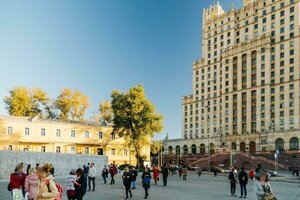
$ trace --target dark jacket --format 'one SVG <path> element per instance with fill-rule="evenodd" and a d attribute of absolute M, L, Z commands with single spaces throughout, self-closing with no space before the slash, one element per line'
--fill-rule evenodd
<path fill-rule="evenodd" d="M 86 166 L 86 168 L 85 166 L 83 170 L 86 175 L 88 175 L 89 171 L 89 166 Z"/>
<path fill-rule="evenodd" d="M 167 177 L 168 175 L 168 169 L 169 168 L 165 167 L 162 169 L 162 173 L 164 177 Z"/>
<path fill-rule="evenodd" d="M 136 181 L 137 176 L 138 174 L 137 175 L 137 170 L 135 170 L 131 171 L 131 173 L 132 181 Z"/>
<path fill-rule="evenodd" d="M 233 172 L 231 171 L 230 171 L 228 179 L 232 182 L 236 182 L 236 180 Z"/>
<path fill-rule="evenodd" d="M 131 178 L 131 173 L 129 172 L 124 172 L 122 177 L 123 179 L 123 184 L 126 185 L 131 185 L 132 177 Z"/>
<path fill-rule="evenodd" d="M 248 182 L 248 177 L 247 173 L 243 170 L 239 173 L 239 177 L 238 180 L 239 178 L 239 183 L 247 184 Z"/>
<path fill-rule="evenodd" d="M 76 184 L 74 184 L 75 188 L 75 192 L 77 196 L 77 194 L 81 195 L 84 195 L 86 193 L 87 187 L 87 178 L 84 174 L 84 176 L 81 176 L 77 181 L 78 185 Z"/>

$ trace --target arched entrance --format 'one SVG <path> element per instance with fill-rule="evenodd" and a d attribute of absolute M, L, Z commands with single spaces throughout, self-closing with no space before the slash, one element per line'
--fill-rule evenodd
<path fill-rule="evenodd" d="M 183 147 L 183 154 L 186 155 L 188 154 L 188 147 L 189 146 L 185 145 Z"/>
<path fill-rule="evenodd" d="M 275 149 L 281 151 L 285 150 L 284 149 L 284 140 L 282 138 L 278 138 L 277 140 L 276 138 L 275 145 Z"/>
<path fill-rule="evenodd" d="M 251 141 L 249 145 L 249 152 L 251 153 L 255 153 L 256 151 L 256 142 L 255 141 Z"/>
<path fill-rule="evenodd" d="M 205 153 L 205 146 L 206 145 L 202 144 L 200 146 L 200 153 L 203 154 Z"/>
<path fill-rule="evenodd" d="M 215 146 L 212 142 L 210 145 L 210 152 L 212 155 L 215 151 Z"/>
<path fill-rule="evenodd" d="M 236 151 L 236 143 L 234 142 L 232 142 L 231 147 L 231 149 Z"/>
<path fill-rule="evenodd" d="M 170 155 L 173 154 L 173 148 L 174 147 L 170 146 L 168 147 L 168 151 Z"/>
<path fill-rule="evenodd" d="M 180 146 L 178 144 L 176 147 L 176 155 L 180 155 Z"/>
<path fill-rule="evenodd" d="M 195 144 L 194 143 L 191 147 L 192 154 L 196 154 L 197 152 L 197 148 Z"/>
<path fill-rule="evenodd" d="M 241 142 L 240 145 L 240 151 L 242 152 L 246 152 L 246 146 L 245 142 Z"/>
<path fill-rule="evenodd" d="M 294 137 L 290 139 L 290 150 L 298 150 L 299 148 L 299 142 L 298 138 Z"/>

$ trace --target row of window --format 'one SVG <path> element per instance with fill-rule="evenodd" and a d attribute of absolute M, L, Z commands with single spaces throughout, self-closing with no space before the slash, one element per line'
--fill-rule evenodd
<path fill-rule="evenodd" d="M 270 11 L 273 12 L 277 11 L 276 10 L 276 6 L 274 6 L 276 5 L 272 6 Z M 282 2 L 280 4 L 280 9 L 284 8 L 286 3 Z M 267 15 L 267 10 L 262 10 L 262 16 Z M 294 11 L 294 7 L 290 7 L 290 13 L 293 13 Z M 263 2 L 263 7 L 267 7 L 266 2 Z M 256 16 L 254 17 L 256 22 L 258 21 L 258 16 Z M 245 22 L 245 25 L 248 25 L 249 23 L 249 22 L 247 19 Z M 245 17 L 248 18 L 249 16 L 249 14 L 247 13 L 245 13 Z M 240 17 L 238 16 L 236 19 L 236 21 L 240 21 Z M 293 4 L 294 2 L 294 0 L 290 0 L 290 4 Z M 231 20 L 231 18 L 227 18 L 227 22 L 230 22 Z M 222 26 L 224 24 L 224 20 L 222 20 L 221 23 Z M 215 24 L 214 23 L 214 28 L 215 28 L 219 25 Z M 258 13 L 258 9 L 255 9 L 255 13 Z M 211 30 L 211 26 L 208 26 L 208 30 Z M 275 1 L 276 0 L 272 0 L 272 5 Z M 284 16 L 284 12 L 283 15 L 281 10 L 281 12 L 281 16 Z M 208 36 L 209 38 L 211 35 L 211 33 L 209 33 Z M 222 28 L 221 31 L 224 31 L 224 28 Z M 214 34 L 217 34 L 217 31 L 215 31 Z M 226 27 L 229 29 L 231 28 Z"/>
<path fill-rule="evenodd" d="M 7 133 L 8 135 L 12 135 L 13 133 L 13 127 L 11 126 L 10 125 L 7 129 Z M 24 134 L 25 136 L 29 136 L 30 134 L 30 128 L 26 127 L 24 130 Z M 42 136 L 46 136 L 46 130 L 45 128 L 41 128 L 40 131 L 40 135 Z M 57 136 L 55 137 L 61 137 L 61 129 L 56 129 L 55 135 Z M 71 130 L 70 135 L 71 138 L 76 138 L 76 132 L 75 130 Z M 84 131 L 84 136 L 86 139 L 90 138 L 90 131 Z M 98 137 L 99 139 L 103 139 L 103 132 L 98 132 Z M 115 139 L 115 135 L 113 132 L 111 135 L 111 139 Z"/>

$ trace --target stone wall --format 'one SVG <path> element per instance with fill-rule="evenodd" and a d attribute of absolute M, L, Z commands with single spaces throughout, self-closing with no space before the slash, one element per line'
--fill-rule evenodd
<path fill-rule="evenodd" d="M 38 152 L 20 151 L 0 151 L 0 179 L 9 178 L 9 175 L 14 171 L 16 164 L 23 162 L 25 165 L 24 173 L 28 164 L 34 165 L 35 166 L 37 162 L 41 164 L 48 163 L 52 163 L 55 168 L 55 176 L 64 176 L 68 174 L 72 169 L 76 170 L 78 168 L 82 168 L 83 164 L 94 163 L 99 175 L 101 170 L 103 169 L 104 165 L 107 165 L 108 161 L 108 156 L 98 156 L 75 154 L 46 153 Z"/>

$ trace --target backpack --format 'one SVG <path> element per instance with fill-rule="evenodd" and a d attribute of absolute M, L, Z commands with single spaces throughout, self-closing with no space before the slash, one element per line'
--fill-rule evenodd
<path fill-rule="evenodd" d="M 58 196 L 54 197 L 54 200 L 61 200 L 63 192 L 63 188 L 61 184 L 55 183 L 57 189 L 59 194 Z M 46 182 L 46 184 L 48 188 L 49 192 L 51 192 L 50 188 L 49 187 L 50 184 L 48 179 Z"/>

